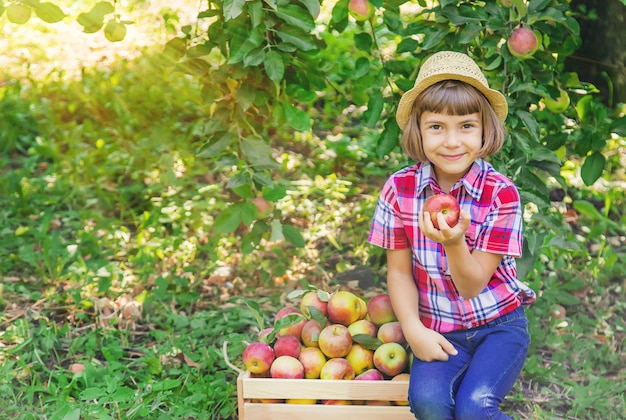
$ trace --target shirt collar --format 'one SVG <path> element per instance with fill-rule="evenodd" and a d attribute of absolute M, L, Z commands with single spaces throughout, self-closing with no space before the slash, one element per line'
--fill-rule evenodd
<path fill-rule="evenodd" d="M 475 200 L 479 200 L 486 178 L 485 174 L 489 171 L 491 165 L 482 158 L 478 158 L 474 162 L 465 176 L 455 183 L 451 190 L 457 189 L 463 186 L 469 195 L 471 195 Z M 420 172 L 421 176 L 417 188 L 418 195 L 421 195 L 428 186 L 435 192 L 442 192 L 437 181 L 434 176 L 434 171 L 430 162 L 422 162 Z"/>

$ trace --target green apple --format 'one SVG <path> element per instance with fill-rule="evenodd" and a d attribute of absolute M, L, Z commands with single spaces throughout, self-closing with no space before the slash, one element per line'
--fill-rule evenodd
<path fill-rule="evenodd" d="M 569 107 L 570 103 L 570 98 L 567 92 L 563 89 L 559 87 L 559 97 L 555 100 L 548 96 L 542 97 L 541 101 L 546 107 L 550 111 L 558 114 L 562 113 Z"/>

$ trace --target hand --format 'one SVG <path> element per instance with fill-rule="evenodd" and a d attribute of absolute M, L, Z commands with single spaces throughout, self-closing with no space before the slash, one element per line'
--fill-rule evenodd
<path fill-rule="evenodd" d="M 419 327 L 409 329 L 405 333 L 405 337 L 416 357 L 423 361 L 428 362 L 436 360 L 443 361 L 447 361 L 450 355 L 455 355 L 459 353 L 455 348 L 444 336 L 437 332 L 420 325 Z"/>
<path fill-rule="evenodd" d="M 445 245 L 454 243 L 458 241 L 465 240 L 464 235 L 471 223 L 471 218 L 468 212 L 462 210 L 460 214 L 461 218 L 459 222 L 454 227 L 450 227 L 445 220 L 445 215 L 438 213 L 437 216 L 438 222 L 440 229 L 435 228 L 430 217 L 424 211 L 420 211 L 418 215 L 418 223 L 423 233 L 430 239 L 434 241 L 439 242 Z"/>

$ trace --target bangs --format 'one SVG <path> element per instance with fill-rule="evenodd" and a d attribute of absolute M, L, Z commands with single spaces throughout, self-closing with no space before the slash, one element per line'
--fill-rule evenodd
<path fill-rule="evenodd" d="M 413 110 L 420 116 L 423 112 L 429 112 L 450 115 L 466 115 L 476 113 L 482 113 L 488 103 L 486 98 L 475 88 L 465 83 L 454 80 L 446 80 L 432 85 L 423 92 L 414 103 L 418 109 Z"/>

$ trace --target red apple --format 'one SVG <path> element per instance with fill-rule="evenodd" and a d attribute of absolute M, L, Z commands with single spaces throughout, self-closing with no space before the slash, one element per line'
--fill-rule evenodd
<path fill-rule="evenodd" d="M 410 374 L 405 372 L 397 375 L 396 375 L 390 379 L 393 381 L 407 381 L 407 383 L 410 379 Z M 394 405 L 403 406 L 407 406 L 409 405 L 408 401 L 394 401 Z"/>
<path fill-rule="evenodd" d="M 296 379 L 304 379 L 304 368 L 302 364 L 298 359 L 291 356 L 281 356 L 276 358 L 272 364 L 270 370 L 271 378 Z"/>
<path fill-rule="evenodd" d="M 301 335 L 302 329 L 307 320 L 298 310 L 292 307 L 284 307 L 278 311 L 276 315 L 275 323 L 284 318 L 288 316 L 293 315 L 293 322 L 292 324 L 279 329 L 278 336 L 285 335 L 292 335 L 300 339 Z"/>
<path fill-rule="evenodd" d="M 332 294 L 328 302 L 327 309 L 329 322 L 341 324 L 347 326 L 361 318 L 360 317 L 362 312 L 362 299 L 351 292 L 347 291 L 339 291 Z"/>
<path fill-rule="evenodd" d="M 537 36 L 529 27 L 520 27 L 513 32 L 507 41 L 508 48 L 512 55 L 521 59 L 526 59 L 531 57 L 539 47 L 539 41 Z"/>
<path fill-rule="evenodd" d="M 349 400 L 345 400 L 334 399 L 330 400 L 322 400 L 322 404 L 325 405 L 352 405 L 352 402 Z"/>
<path fill-rule="evenodd" d="M 406 342 L 400 323 L 397 321 L 393 321 L 381 325 L 378 330 L 377 337 L 380 340 L 384 343 L 395 342 L 401 344 L 405 344 Z"/>
<path fill-rule="evenodd" d="M 318 291 L 309 291 L 303 295 L 300 304 L 300 310 L 303 315 L 308 318 L 312 318 L 309 310 L 309 306 L 315 307 L 317 309 L 325 316 L 327 316 L 327 310 L 328 300 L 325 301 L 320 298 Z"/>
<path fill-rule="evenodd" d="M 332 324 L 322 329 L 320 333 L 318 342 L 320 350 L 328 357 L 331 358 L 343 357 L 348 354 L 352 345 L 352 338 L 348 329 L 346 326 L 339 324 Z"/>
<path fill-rule="evenodd" d="M 320 375 L 320 379 L 343 380 L 351 380 L 355 378 L 355 373 L 350 363 L 344 358 L 338 357 L 340 358 L 332 358 L 327 361 L 322 368 Z"/>
<path fill-rule="evenodd" d="M 350 0 L 348 7 L 350 15 L 354 17 L 358 21 L 364 21 L 369 19 L 373 15 L 374 11 L 374 7 L 366 0 Z"/>
<path fill-rule="evenodd" d="M 384 377 L 382 373 L 376 369 L 373 368 L 366 371 L 355 377 L 355 380 L 384 380 Z"/>
<path fill-rule="evenodd" d="M 438 214 L 441 213 L 449 227 L 454 227 L 458 222 L 460 212 L 460 208 L 456 198 L 448 194 L 436 194 L 427 198 L 424 204 L 423 209 L 424 212 L 429 214 L 433 224 L 436 229 L 440 228 L 438 220 Z"/>
<path fill-rule="evenodd" d="M 370 320 L 362 319 L 356 321 L 348 326 L 348 329 L 352 337 L 359 334 L 365 334 L 376 338 L 378 327 Z"/>
<path fill-rule="evenodd" d="M 354 342 L 349 352 L 345 357 L 353 368 L 356 375 L 358 375 L 370 369 L 374 369 L 373 358 L 374 351 L 366 348 L 361 345 Z"/>
<path fill-rule="evenodd" d="M 378 326 L 388 322 L 398 321 L 392 307 L 390 298 L 388 294 L 380 294 L 372 297 L 368 303 L 368 315 L 371 321 L 375 323 Z"/>
<path fill-rule="evenodd" d="M 311 319 L 306 322 L 303 327 L 301 334 L 301 340 L 304 345 L 308 347 L 319 347 L 319 335 L 322 330 L 322 328 L 318 322 Z"/>
<path fill-rule="evenodd" d="M 277 338 L 276 342 L 274 343 L 274 347 L 275 356 L 278 357 L 285 355 L 291 356 L 297 359 L 300 354 L 301 348 L 301 344 L 299 339 L 294 336 L 290 335 L 285 335 Z"/>
<path fill-rule="evenodd" d="M 316 379 L 320 378 L 321 370 L 325 364 L 327 360 L 325 356 L 319 348 L 315 347 L 306 347 L 300 352 L 299 359 L 302 364 L 304 368 L 304 377 L 307 379 Z"/>
<path fill-rule="evenodd" d="M 403 346 L 397 343 L 384 343 L 375 350 L 374 355 L 374 366 L 385 375 L 391 377 L 403 372 L 407 365 L 408 361 L 408 355 Z"/>
<path fill-rule="evenodd" d="M 275 360 L 275 354 L 273 349 L 268 344 L 260 342 L 255 342 L 246 346 L 242 354 L 242 360 L 248 371 L 252 373 L 259 374 L 269 370 Z"/>

